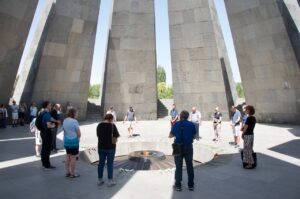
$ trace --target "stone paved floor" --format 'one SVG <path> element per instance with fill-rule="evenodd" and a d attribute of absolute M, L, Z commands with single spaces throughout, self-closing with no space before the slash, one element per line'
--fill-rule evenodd
<path fill-rule="evenodd" d="M 96 186 L 97 178 L 97 169 L 95 165 L 91 165 L 81 160 L 79 161 L 77 170 L 81 175 L 79 179 L 64 178 L 64 151 L 51 155 L 51 162 L 58 168 L 53 171 L 44 171 L 41 166 L 40 160 L 34 156 L 34 139 L 29 132 L 28 126 L 15 128 L 8 127 L 6 130 L 0 129 L 0 199 L 23 198 L 37 199 L 60 198 L 64 199 L 71 198 L 104 198 L 138 199 L 151 198 L 187 198 L 220 199 L 225 198 L 232 199 L 249 198 L 264 199 L 268 198 L 281 199 L 300 199 L 300 126 L 282 125 L 272 125 L 258 124 L 255 130 L 255 150 L 258 154 L 258 167 L 254 170 L 242 170 L 238 151 L 227 143 L 232 140 L 231 132 L 228 121 L 222 124 L 222 139 L 221 143 L 216 144 L 211 141 L 213 137 L 211 122 L 203 122 L 200 131 L 202 138 L 199 143 L 210 147 L 218 152 L 219 156 L 211 162 L 195 167 L 195 192 L 187 191 L 185 172 L 183 179 L 183 192 L 174 192 L 171 188 L 173 183 L 174 169 L 151 171 L 135 171 L 126 173 L 115 170 L 116 186 L 109 188 L 105 186 L 100 187 Z M 126 126 L 120 122 L 116 123 L 121 134 L 120 142 L 130 139 L 142 140 L 153 139 L 166 139 L 169 132 L 169 122 L 163 121 L 141 121 L 136 124 L 135 132 L 142 136 L 134 138 L 127 138 Z M 82 136 L 81 146 L 84 148 L 96 145 L 97 141 L 95 134 L 96 123 L 86 123 L 81 124 Z M 59 134 L 58 146 L 62 148 L 62 134 Z"/>

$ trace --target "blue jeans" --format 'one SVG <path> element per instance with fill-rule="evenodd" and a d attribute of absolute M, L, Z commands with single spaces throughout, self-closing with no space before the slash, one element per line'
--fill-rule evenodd
<path fill-rule="evenodd" d="M 115 149 L 98 149 L 99 158 L 98 171 L 98 178 L 103 178 L 103 173 L 106 160 L 107 160 L 107 167 L 108 179 L 113 179 L 113 163 L 115 155 Z"/>
<path fill-rule="evenodd" d="M 174 156 L 174 159 L 176 167 L 175 174 L 175 186 L 177 187 L 181 187 L 182 175 L 183 159 L 185 159 L 186 166 L 188 177 L 188 187 L 193 187 L 194 185 L 194 177 L 193 158 L 193 146 L 192 144 L 190 145 L 184 145 L 183 148 L 183 155 L 179 156 Z"/>

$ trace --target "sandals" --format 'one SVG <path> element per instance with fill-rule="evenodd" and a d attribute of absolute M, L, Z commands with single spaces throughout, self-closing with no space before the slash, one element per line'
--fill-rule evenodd
<path fill-rule="evenodd" d="M 71 173 L 67 173 L 66 172 L 65 177 L 74 178 L 81 177 L 79 176 L 81 175 L 77 174 L 72 175 Z"/>
<path fill-rule="evenodd" d="M 78 174 L 73 174 L 75 175 L 70 175 L 69 178 L 76 178 L 81 176 Z"/>

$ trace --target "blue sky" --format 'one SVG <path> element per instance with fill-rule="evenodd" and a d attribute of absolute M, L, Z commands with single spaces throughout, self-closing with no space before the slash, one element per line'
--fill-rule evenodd
<path fill-rule="evenodd" d="M 172 79 L 171 65 L 170 50 L 169 33 L 168 20 L 168 9 L 167 0 L 155 0 L 156 29 L 156 36 L 157 58 L 157 64 L 161 65 L 165 68 L 167 75 L 167 83 L 171 85 Z M 110 9 L 112 5 L 112 0 L 101 0 L 101 8 L 99 16 L 98 32 L 96 40 L 94 59 L 91 79 L 91 83 L 93 84 L 102 82 L 103 64 L 104 57 L 107 37 L 107 25 L 109 13 Z M 217 11 L 219 16 L 225 42 L 227 47 L 228 53 L 232 68 L 234 79 L 236 82 L 240 82 L 240 76 L 237 64 L 232 38 L 225 7 L 223 0 L 215 0 Z"/>
<path fill-rule="evenodd" d="M 170 52 L 169 32 L 168 21 L 167 4 L 167 0 L 155 0 L 156 28 L 156 36 L 157 58 L 157 64 L 161 65 L 165 68 L 167 75 L 167 83 L 170 84 L 172 83 L 171 63 Z M 105 63 L 105 54 L 107 42 L 109 16 L 112 6 L 112 0 L 101 0 L 101 6 L 99 14 L 95 47 L 92 70 L 91 80 L 91 84 L 102 83 L 104 63 Z M 214 0 L 215 2 L 221 25 L 224 37 L 228 52 L 229 58 L 232 68 L 234 79 L 237 83 L 241 81 L 232 39 L 225 7 L 223 0 Z M 28 44 L 31 42 L 33 33 L 36 28 L 37 21 L 43 9 L 46 0 L 39 0 L 37 11 L 34 18 L 29 35 L 25 48 L 23 58 L 28 51 Z M 23 67 L 24 57 L 21 61 L 19 71 L 20 72 Z"/>

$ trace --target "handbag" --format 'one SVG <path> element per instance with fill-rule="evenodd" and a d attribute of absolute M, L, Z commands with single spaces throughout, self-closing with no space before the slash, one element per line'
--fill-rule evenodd
<path fill-rule="evenodd" d="M 183 153 L 183 128 L 181 125 L 181 143 L 173 143 L 172 146 L 173 150 L 172 155 L 175 156 L 181 156 Z"/>
<path fill-rule="evenodd" d="M 112 144 L 116 144 L 117 142 L 117 137 L 113 137 L 113 133 L 114 127 L 112 123 Z"/>

